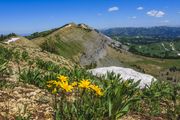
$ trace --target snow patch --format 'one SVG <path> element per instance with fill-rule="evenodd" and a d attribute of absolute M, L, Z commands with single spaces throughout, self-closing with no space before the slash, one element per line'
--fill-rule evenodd
<path fill-rule="evenodd" d="M 120 74 L 123 80 L 127 80 L 132 79 L 136 82 L 140 80 L 141 80 L 139 87 L 142 88 L 144 88 L 147 84 L 147 86 L 151 85 L 152 80 L 156 80 L 157 79 L 152 76 L 147 74 L 146 74 L 138 72 L 132 69 L 128 68 L 119 67 L 111 66 L 112 67 L 107 67 L 97 68 L 89 70 L 87 70 L 93 74 L 93 75 L 97 76 L 101 77 L 99 76 L 107 75 L 108 72 L 113 72 L 117 75 L 118 74 Z"/>
<path fill-rule="evenodd" d="M 73 25 L 69 24 L 64 27 L 64 28 L 68 28 L 72 26 Z"/>
<path fill-rule="evenodd" d="M 175 51 L 176 50 L 173 43 L 170 43 L 170 45 L 173 51 Z"/>
<path fill-rule="evenodd" d="M 170 50 L 166 48 L 163 42 L 162 44 L 161 44 L 166 51 L 168 51 Z"/>
<path fill-rule="evenodd" d="M 21 38 L 12 38 L 8 40 L 4 43 L 10 44 L 8 43 L 15 42 Z"/>
<path fill-rule="evenodd" d="M 179 56 L 180 56 L 180 53 L 176 54 Z"/>

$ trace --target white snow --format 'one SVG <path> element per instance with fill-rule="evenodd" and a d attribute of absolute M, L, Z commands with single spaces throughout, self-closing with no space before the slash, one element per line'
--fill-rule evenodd
<path fill-rule="evenodd" d="M 173 51 L 175 51 L 175 48 L 173 43 L 170 43 L 170 45 Z"/>
<path fill-rule="evenodd" d="M 89 29 L 88 28 L 86 25 L 82 24 L 80 26 L 85 29 Z"/>
<path fill-rule="evenodd" d="M 153 76 L 146 74 L 138 72 L 132 69 L 128 68 L 119 67 L 111 66 L 112 67 L 107 67 L 97 68 L 89 70 L 89 73 L 90 71 L 93 75 L 97 76 L 101 77 L 99 76 L 107 75 L 107 72 L 113 72 L 117 75 L 118 74 L 120 74 L 123 80 L 127 80 L 132 79 L 136 82 L 139 80 L 141 80 L 139 87 L 142 88 L 144 88 L 146 84 L 147 85 L 149 86 L 151 84 L 152 80 L 156 81 L 156 77 L 155 79 Z"/>
<path fill-rule="evenodd" d="M 179 56 L 180 56 L 180 53 L 176 54 Z"/>
<path fill-rule="evenodd" d="M 68 28 L 72 26 L 73 25 L 69 24 L 64 27 L 64 28 Z"/>
<path fill-rule="evenodd" d="M 168 51 L 170 50 L 166 48 L 163 42 L 162 44 L 161 44 L 166 51 Z"/>
<path fill-rule="evenodd" d="M 10 44 L 8 43 L 14 42 L 20 39 L 21 38 L 12 38 L 8 40 L 4 43 Z"/>

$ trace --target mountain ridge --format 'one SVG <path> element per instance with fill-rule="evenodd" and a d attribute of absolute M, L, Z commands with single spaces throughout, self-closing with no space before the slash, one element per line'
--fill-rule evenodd
<path fill-rule="evenodd" d="M 87 26 L 86 25 L 84 29 L 84 24 L 79 25 L 74 23 L 71 27 L 71 24 L 66 24 L 59 29 L 44 37 L 40 36 L 29 41 L 34 44 L 43 52 L 47 51 L 52 54 L 57 54 L 55 55 L 61 56 L 67 59 L 67 60 L 71 60 L 72 62 L 88 69 L 99 67 L 107 67 L 111 66 L 124 67 L 132 68 L 140 72 L 141 72 L 152 75 L 157 78 L 160 78 L 167 79 L 167 76 L 161 76 L 161 74 L 165 74 L 170 71 L 168 70 L 174 66 L 180 66 L 179 61 L 179 59 L 174 59 L 170 60 L 166 59 L 163 60 L 158 58 L 152 58 L 134 54 L 130 52 L 128 52 L 126 46 L 122 45 L 121 42 L 116 41 L 107 36 L 93 28 L 90 27 L 86 28 Z M 172 77 L 174 74 L 173 72 Z M 18 45 L 21 46 L 21 44 Z"/>
<path fill-rule="evenodd" d="M 42 44 L 48 41 L 45 40 L 50 39 L 49 42 L 51 41 L 52 42 L 53 40 L 55 47 L 56 47 L 58 52 L 66 52 L 64 53 L 59 53 L 60 55 L 64 55 L 64 57 L 75 59 L 75 61 L 80 63 L 80 64 L 84 66 L 88 66 L 92 64 L 98 64 L 97 67 L 99 64 L 100 63 L 101 65 L 100 59 L 102 60 L 107 54 L 111 54 L 108 52 L 108 49 L 113 49 L 107 47 L 112 47 L 117 48 L 117 49 L 121 47 L 121 43 L 118 42 L 113 40 L 110 38 L 102 34 L 96 30 L 92 28 L 87 25 L 83 24 L 78 24 L 70 23 L 72 24 L 67 24 L 62 27 L 59 29 L 44 37 L 39 37 L 31 40 L 33 41 L 38 45 L 42 46 Z M 108 61 L 113 64 L 113 63 L 106 59 Z M 120 64 L 120 62 L 117 63 Z"/>
<path fill-rule="evenodd" d="M 101 32 L 109 36 L 119 35 L 120 36 L 144 36 L 159 37 L 172 38 L 179 37 L 180 35 L 180 27 L 176 27 L 162 26 L 155 26 L 153 27 L 121 27 L 111 28 L 103 30 L 101 30 Z"/>

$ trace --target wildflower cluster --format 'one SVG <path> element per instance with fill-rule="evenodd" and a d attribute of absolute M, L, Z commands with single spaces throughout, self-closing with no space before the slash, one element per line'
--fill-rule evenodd
<path fill-rule="evenodd" d="M 52 89 L 52 93 L 55 94 L 61 90 L 67 92 L 72 92 L 73 88 L 73 85 L 70 85 L 68 81 L 69 81 L 69 78 L 65 76 L 61 75 L 57 77 L 57 80 L 52 80 L 48 81 L 48 83 L 47 87 L 51 89 Z"/>
<path fill-rule="evenodd" d="M 82 80 L 81 82 L 80 80 L 79 87 L 79 88 L 88 89 L 89 89 L 95 92 L 96 94 L 97 95 L 102 96 L 103 94 L 102 90 L 99 86 L 92 84 L 91 83 L 89 80 Z"/>
<path fill-rule="evenodd" d="M 103 96 L 103 91 L 99 86 L 92 84 L 91 83 L 89 80 L 86 80 L 84 79 L 79 82 L 71 82 L 73 83 L 69 84 L 69 78 L 67 76 L 59 75 L 57 78 L 57 80 L 51 80 L 47 82 L 47 84 L 48 82 L 47 87 L 50 88 L 53 94 L 56 94 L 61 91 L 65 92 L 69 92 L 69 93 L 76 89 L 80 89 L 87 90 L 93 92 L 97 95 L 99 96 Z"/>

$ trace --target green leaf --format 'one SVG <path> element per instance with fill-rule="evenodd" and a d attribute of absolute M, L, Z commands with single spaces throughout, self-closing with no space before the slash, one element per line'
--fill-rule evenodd
<path fill-rule="evenodd" d="M 116 114 L 116 119 L 117 119 L 125 114 L 129 111 L 130 105 L 131 104 L 127 104 L 125 107 Z"/>
<path fill-rule="evenodd" d="M 112 106 L 111 99 L 108 95 L 108 99 L 109 111 L 109 117 L 111 117 L 112 113 Z"/>

